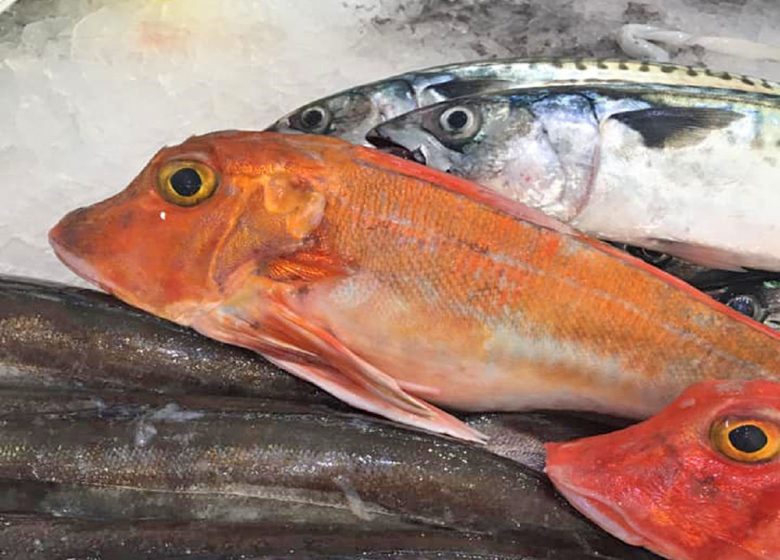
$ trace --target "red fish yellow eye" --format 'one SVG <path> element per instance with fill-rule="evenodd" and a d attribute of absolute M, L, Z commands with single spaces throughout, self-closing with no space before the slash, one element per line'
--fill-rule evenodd
<path fill-rule="evenodd" d="M 764 419 L 746 418 L 724 418 L 714 423 L 711 429 L 711 438 L 716 449 L 721 453 L 733 460 L 746 463 L 766 462 L 780 456 L 780 424 Z"/>
<path fill-rule="evenodd" d="M 212 168 L 200 162 L 179 160 L 166 163 L 160 169 L 158 175 L 158 189 L 163 198 L 172 203 L 182 206 L 193 206 L 209 198 L 214 192 L 218 184 L 218 176 Z"/>

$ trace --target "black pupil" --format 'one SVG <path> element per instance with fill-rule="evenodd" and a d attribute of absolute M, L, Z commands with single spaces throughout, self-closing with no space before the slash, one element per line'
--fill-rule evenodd
<path fill-rule="evenodd" d="M 767 437 L 763 430 L 754 425 L 744 425 L 734 429 L 729 432 L 729 439 L 734 448 L 745 453 L 754 453 L 759 451 L 765 447 L 768 443 Z"/>
<path fill-rule="evenodd" d="M 742 296 L 737 296 L 728 301 L 727 305 L 731 307 L 740 313 L 753 318 L 755 311 L 755 305 L 750 297 Z"/>
<path fill-rule="evenodd" d="M 320 125 L 323 121 L 324 117 L 322 110 L 318 109 L 307 109 L 303 114 L 301 118 L 304 125 L 308 128 L 314 128 Z"/>
<path fill-rule="evenodd" d="M 171 176 L 170 181 L 171 186 L 176 193 L 183 197 L 190 197 L 198 193 L 202 185 L 202 179 L 195 169 L 187 167 L 178 170 Z"/>
<path fill-rule="evenodd" d="M 452 112 L 448 115 L 446 120 L 448 125 L 451 129 L 461 129 L 467 124 L 468 120 L 468 115 L 465 111 L 461 110 L 457 110 Z"/>

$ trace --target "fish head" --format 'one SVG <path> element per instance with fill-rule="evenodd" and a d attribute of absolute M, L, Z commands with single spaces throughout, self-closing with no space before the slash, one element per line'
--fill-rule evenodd
<path fill-rule="evenodd" d="M 416 97 L 412 83 L 402 78 L 398 78 L 360 86 L 333 95 L 303 106 L 283 117 L 266 130 L 287 133 L 299 133 L 335 136 L 356 144 L 367 144 L 366 133 L 378 124 L 417 107 Z"/>
<path fill-rule="evenodd" d="M 226 131 L 188 139 L 178 146 L 162 148 L 123 192 L 96 204 L 70 212 L 50 231 L 49 238 L 57 256 L 77 274 L 132 305 L 182 324 L 190 324 L 190 319 L 211 302 L 218 302 L 228 278 L 243 266 L 261 267 L 281 254 L 293 252 L 305 242 L 306 235 L 319 224 L 324 207 L 323 196 L 314 190 L 309 180 L 320 184 L 323 165 L 316 147 L 308 151 L 305 145 L 340 140 L 309 136 L 293 137 L 273 133 Z M 293 142 L 303 143 L 300 149 L 289 149 Z"/>
<path fill-rule="evenodd" d="M 644 546 L 668 558 L 695 560 L 714 558 L 765 559 L 780 558 L 780 384 L 767 381 L 708 381 L 693 386 L 655 417 L 621 431 L 566 443 L 547 443 L 548 457 L 546 471 L 557 488 L 580 511 L 607 531 L 631 544 Z"/>
<path fill-rule="evenodd" d="M 496 96 L 477 96 L 442 102 L 409 112 L 379 125 L 368 133 L 367 138 L 375 147 L 396 153 L 403 152 L 406 157 L 433 168 L 467 178 L 489 186 L 494 178 L 501 174 L 511 155 L 513 142 L 530 134 L 534 118 L 530 113 L 513 105 L 508 97 Z"/>

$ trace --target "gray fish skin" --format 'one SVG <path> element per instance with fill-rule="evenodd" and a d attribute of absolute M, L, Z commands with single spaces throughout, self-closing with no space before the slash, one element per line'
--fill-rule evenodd
<path fill-rule="evenodd" d="M 341 527 L 327 524 L 315 525 L 300 523 L 226 524 L 222 523 L 141 521 L 129 522 L 85 521 L 38 516 L 0 515 L 0 557 L 16 560 L 161 560 L 186 559 L 190 560 L 341 559 L 410 559 L 499 560 L 611 560 L 627 559 L 648 560 L 657 557 L 618 543 L 604 554 L 591 552 L 573 536 L 560 531 L 524 530 L 515 534 L 494 537 L 436 529 L 411 528 L 403 530 L 389 529 L 370 523 L 346 531 Z"/>
<path fill-rule="evenodd" d="M 675 85 L 707 88 L 714 87 L 751 92 L 777 94 L 780 90 L 780 84 L 761 79 L 693 67 L 628 60 L 588 59 L 548 59 L 536 58 L 462 62 L 409 72 L 371 83 L 353 87 L 303 106 L 283 117 L 267 129 L 279 132 L 321 134 L 337 136 L 354 143 L 367 145 L 366 132 L 383 122 L 415 109 L 462 96 L 516 88 L 528 88 L 561 85 L 589 85 L 621 83 L 638 84 L 651 88 L 656 85 Z"/>
<path fill-rule="evenodd" d="M 608 87 L 557 87 L 511 90 L 461 98 L 416 110 L 379 125 L 367 136 L 379 146 L 393 145 L 429 166 L 470 179 L 502 195 L 535 208 L 594 237 L 662 252 L 711 268 L 780 271 L 780 226 L 774 210 L 780 206 L 780 193 L 775 184 L 780 165 L 776 152 L 780 143 L 780 96 L 714 89 L 674 87 L 645 88 L 615 84 Z"/>
<path fill-rule="evenodd" d="M 150 391 L 173 394 L 203 394 L 256 396 L 264 398 L 328 404 L 335 408 L 345 408 L 332 397 L 272 365 L 257 354 L 211 340 L 192 331 L 132 308 L 103 293 L 32 280 L 0 276 L 0 386 L 57 387 L 79 387 Z"/>
<path fill-rule="evenodd" d="M 139 490 L 180 495 L 208 495 L 277 500 L 281 509 L 288 503 L 340 509 L 368 519 L 378 514 L 397 514 L 405 519 L 433 525 L 483 531 L 511 530 L 527 525 L 587 531 L 591 528 L 561 501 L 541 475 L 485 450 L 364 418 L 321 411 L 284 412 L 277 407 L 266 411 L 231 411 L 221 412 L 173 407 L 137 410 L 122 406 L 69 413 L 6 417 L 0 422 L 0 479 Z M 84 507 L 69 504 L 84 516 Z"/>
<path fill-rule="evenodd" d="M 10 388 L 0 386 L 0 421 L 34 421 L 41 417 L 84 417 L 110 420 L 119 418 L 138 419 L 141 423 L 144 417 L 159 415 L 161 411 L 194 410 L 211 413 L 272 413 L 276 411 L 289 414 L 299 412 L 305 415 L 315 413 L 329 414 L 335 411 L 323 405 L 250 398 L 192 395 L 166 395 L 151 393 L 135 393 L 103 390 L 99 392 L 84 390 Z M 631 421 L 595 414 L 554 411 L 470 414 L 460 417 L 471 427 L 479 430 L 491 439 L 481 447 L 496 455 L 507 458 L 539 473 L 543 472 L 545 461 L 544 443 L 555 441 L 567 441 L 602 434 L 625 427 Z M 365 416 L 381 425 L 381 419 Z M 355 413 L 350 417 L 361 417 Z"/>

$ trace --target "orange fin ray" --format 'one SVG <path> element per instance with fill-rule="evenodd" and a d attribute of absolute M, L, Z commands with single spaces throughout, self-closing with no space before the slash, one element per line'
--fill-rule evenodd
<path fill-rule="evenodd" d="M 286 370 L 316 385 L 351 405 L 383 416 L 400 423 L 474 442 L 484 442 L 487 438 L 458 419 L 410 393 L 434 395 L 438 392 L 435 388 L 409 383 L 400 382 L 356 354 L 332 333 L 301 316 L 287 304 L 286 294 L 290 286 L 266 281 L 252 283 L 251 291 L 242 288 L 236 297 L 193 322 L 192 326 L 208 336 L 256 351 Z"/>
<path fill-rule="evenodd" d="M 422 415 L 409 412 L 393 406 L 386 401 L 367 391 L 361 386 L 354 383 L 348 378 L 325 366 L 306 365 L 281 359 L 269 358 L 271 362 L 303 379 L 312 383 L 341 400 L 355 407 L 384 417 L 399 423 L 436 433 L 440 433 L 463 440 L 478 443 L 485 443 L 488 438 L 480 432 L 470 427 L 455 417 L 427 403 L 421 403 L 426 407 L 428 414 Z"/>

